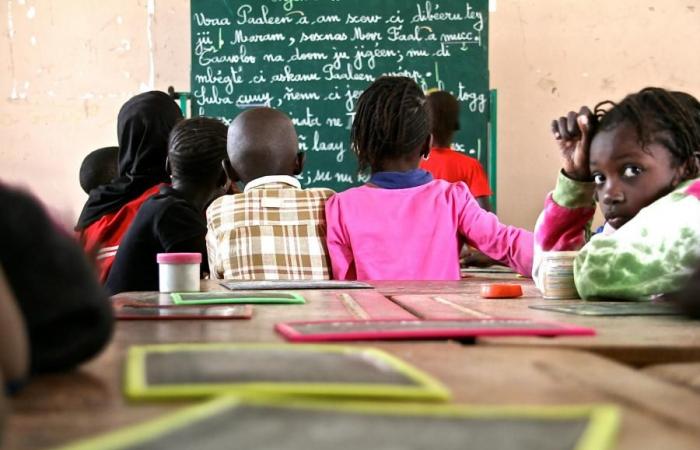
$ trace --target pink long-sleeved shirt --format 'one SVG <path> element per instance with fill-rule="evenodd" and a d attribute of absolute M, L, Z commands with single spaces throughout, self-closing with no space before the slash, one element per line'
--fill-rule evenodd
<path fill-rule="evenodd" d="M 326 203 L 327 241 L 334 279 L 385 280 L 460 280 L 459 255 L 461 245 L 464 241 L 492 258 L 506 264 L 523 275 L 530 276 L 533 257 L 533 235 L 529 231 L 501 224 L 496 216 L 480 208 L 464 183 L 449 183 L 442 180 L 434 180 L 421 186 L 402 189 L 385 189 L 366 186 L 357 187 L 334 195 Z"/>

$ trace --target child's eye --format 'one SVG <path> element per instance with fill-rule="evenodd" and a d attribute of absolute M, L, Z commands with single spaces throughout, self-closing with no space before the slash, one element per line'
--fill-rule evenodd
<path fill-rule="evenodd" d="M 592 173 L 593 182 L 597 185 L 601 185 L 605 183 L 605 178 L 602 174 L 598 173 L 594 173 L 593 175 Z"/>
<path fill-rule="evenodd" d="M 628 166 L 624 168 L 623 176 L 625 177 L 632 178 L 630 177 L 635 177 L 641 174 L 642 170 L 639 167 L 635 166 Z"/>

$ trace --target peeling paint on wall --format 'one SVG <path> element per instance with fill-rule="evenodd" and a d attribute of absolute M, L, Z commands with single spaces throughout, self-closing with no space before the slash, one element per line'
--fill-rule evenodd
<path fill-rule="evenodd" d="M 152 27 L 153 22 L 155 14 L 155 0 L 148 0 L 147 5 L 147 37 L 148 41 L 149 63 L 149 77 L 148 81 L 147 90 L 151 90 L 154 89 L 155 83 L 155 75 L 154 52 L 154 47 Z"/>
<path fill-rule="evenodd" d="M 10 100 L 18 100 L 17 87 L 17 83 L 15 73 L 14 50 L 14 39 L 15 33 L 13 16 L 12 12 L 13 6 L 12 1 L 8 0 L 7 5 L 7 16 L 9 55 L 9 67 L 12 80 L 12 90 L 10 94 Z M 22 0 L 19 4 L 23 4 Z"/>
<path fill-rule="evenodd" d="M 8 7 L 8 14 L 7 18 L 8 26 L 8 35 L 11 41 L 14 37 L 15 32 L 14 29 L 14 24 L 12 12 L 12 1 L 7 1 Z"/>

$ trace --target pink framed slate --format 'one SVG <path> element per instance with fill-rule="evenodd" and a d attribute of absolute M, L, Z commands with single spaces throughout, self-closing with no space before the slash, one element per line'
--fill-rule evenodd
<path fill-rule="evenodd" d="M 394 320 L 335 320 L 290 322 L 276 323 L 275 330 L 290 341 L 301 342 L 372 340 L 441 339 L 475 338 L 485 336 L 543 336 L 547 337 L 560 336 L 595 336 L 595 329 L 565 323 L 524 319 L 500 318 L 476 318 L 474 319 Z"/>

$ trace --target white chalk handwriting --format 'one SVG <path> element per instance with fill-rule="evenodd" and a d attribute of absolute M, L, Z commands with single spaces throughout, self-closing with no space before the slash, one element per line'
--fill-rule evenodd
<path fill-rule="evenodd" d="M 461 104 L 461 121 L 467 128 L 482 127 L 470 134 L 468 139 L 455 143 L 457 149 L 478 158 L 486 157 L 482 148 L 489 111 L 488 77 L 474 75 L 480 66 L 487 72 L 486 32 L 486 11 L 465 0 L 420 0 L 391 3 L 393 8 L 380 2 L 370 7 L 365 3 L 352 0 L 211 0 L 192 3 L 192 74 L 193 110 L 199 114 L 223 118 L 227 124 L 243 109 L 262 106 L 274 107 L 287 112 L 297 130 L 300 151 L 307 152 L 307 169 L 299 177 L 306 185 L 349 186 L 368 181 L 368 175 L 353 172 L 354 159 L 347 154 L 350 149 L 349 131 L 353 122 L 358 99 L 369 84 L 381 75 L 412 77 L 423 90 L 437 88 L 451 91 Z"/>

